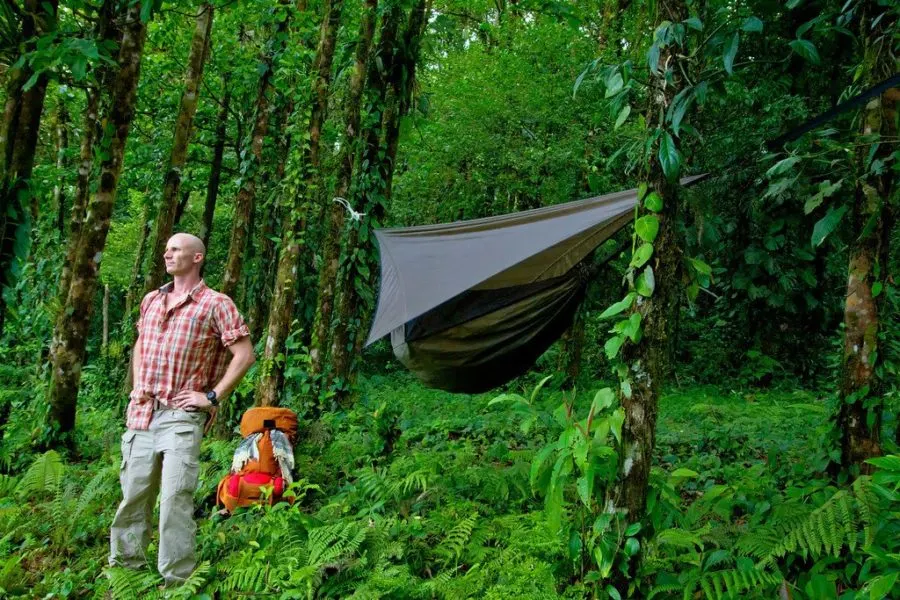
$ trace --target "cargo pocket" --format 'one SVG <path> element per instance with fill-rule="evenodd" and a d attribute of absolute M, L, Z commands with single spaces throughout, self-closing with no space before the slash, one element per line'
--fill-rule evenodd
<path fill-rule="evenodd" d="M 178 466 L 178 475 L 175 482 L 175 493 L 182 493 L 193 494 L 198 484 L 199 470 L 199 449 L 201 432 L 200 425 L 176 425 L 173 431 L 177 448 L 177 460 L 181 462 Z"/>
<path fill-rule="evenodd" d="M 176 493 L 188 495 L 192 495 L 197 488 L 199 476 L 199 460 L 188 456 L 180 456 L 182 462 L 178 478 L 176 482 Z"/>
<path fill-rule="evenodd" d="M 129 463 L 136 433 L 130 430 L 126 430 L 122 437 L 121 446 L 120 481 L 124 481 L 124 479 L 128 463 Z"/>

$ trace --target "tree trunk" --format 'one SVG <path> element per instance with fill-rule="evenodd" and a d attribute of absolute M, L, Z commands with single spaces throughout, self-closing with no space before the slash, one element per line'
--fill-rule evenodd
<path fill-rule="evenodd" d="M 339 158 L 337 180 L 334 194 L 336 198 L 349 202 L 351 182 L 354 170 L 354 163 L 361 139 L 360 124 L 360 108 L 374 33 L 377 8 L 377 0 L 366 0 L 364 11 L 361 19 L 354 66 L 344 107 L 346 115 L 344 137 Z M 327 209 L 328 219 L 323 239 L 322 264 L 319 275 L 317 307 L 312 344 L 310 355 L 315 355 L 315 361 L 310 364 L 310 375 L 314 377 L 320 373 L 325 362 L 329 339 L 328 335 L 334 303 L 340 255 L 340 242 L 344 229 L 346 210 L 342 204 L 332 201 Z"/>
<path fill-rule="evenodd" d="M 275 35 L 276 44 L 273 44 L 271 53 L 264 56 L 262 62 L 264 70 L 260 78 L 257 96 L 254 128 L 251 135 L 250 147 L 241 170 L 242 184 L 235 201 L 234 216 L 229 251 L 221 288 L 222 293 L 234 298 L 240 278 L 256 196 L 257 176 L 261 164 L 264 140 L 268 130 L 272 105 L 270 97 L 274 90 L 272 82 L 278 54 L 282 52 L 287 38 L 286 34 L 290 21 L 290 15 L 279 22 Z M 281 4 L 286 11 L 288 0 L 282 0 Z"/>
<path fill-rule="evenodd" d="M 303 233 L 306 221 L 303 214 L 305 193 L 293 193 L 294 203 L 285 220 L 273 298 L 264 352 L 263 365 L 256 392 L 256 404 L 263 406 L 277 405 L 284 380 L 284 366 L 285 342 L 290 332 L 297 289 Z M 318 178 L 320 135 L 327 113 L 332 66 L 343 4 L 343 0 L 331 0 L 326 2 L 316 56 L 313 65 L 312 99 L 309 126 L 309 143 L 306 160 L 301 159 L 301 163 L 308 165 L 309 175 L 307 181 Z"/>
<path fill-rule="evenodd" d="M 146 292 L 159 287 L 165 278 L 164 262 L 158 259 L 163 255 L 167 241 L 172 235 L 174 225 L 177 219 L 179 192 L 182 180 L 182 172 L 186 163 L 188 147 L 191 136 L 193 120 L 198 105 L 198 90 L 201 82 L 212 29 L 214 8 L 212 3 L 205 3 L 197 15 L 185 77 L 185 86 L 176 123 L 169 165 L 165 178 L 164 186 L 158 209 L 150 256 L 151 258 L 144 287 Z"/>
<path fill-rule="evenodd" d="M 150 217 L 150 202 L 145 202 L 142 212 L 141 223 L 141 231 L 133 265 L 129 288 L 126 294 L 125 309 L 125 319 L 129 319 L 143 288 L 144 279 L 142 275 L 142 270 L 145 259 L 147 243 L 151 233 L 150 229 L 152 224 Z"/>
<path fill-rule="evenodd" d="M 622 361 L 628 367 L 631 380 L 631 394 L 621 393 L 620 398 L 625 417 L 622 432 L 619 478 L 615 496 L 615 507 L 625 511 L 629 522 L 641 521 L 645 513 L 658 410 L 658 401 L 671 356 L 670 348 L 681 287 L 682 260 L 676 227 L 676 214 L 678 205 L 677 186 L 666 178 L 655 151 L 649 163 L 648 186 L 662 197 L 663 209 L 658 214 L 659 231 L 653 243 L 653 257 L 649 263 L 655 276 L 655 288 L 651 296 L 636 303 L 636 311 L 641 314 L 643 335 L 638 344 L 626 342 L 622 349 Z M 648 122 L 658 127 L 664 127 L 661 117 L 653 117 L 662 114 L 683 85 L 677 63 L 680 59 L 677 46 L 671 45 L 660 51 L 660 70 L 651 76 L 650 105 Z M 686 17 L 686 8 L 681 0 L 669 0 L 660 4 L 659 13 L 678 23 Z"/>
<path fill-rule="evenodd" d="M 0 139 L 3 162 L 2 180 L 0 184 L 0 337 L 3 332 L 6 309 L 3 290 L 13 284 L 13 266 L 17 256 L 16 240 L 23 236 L 20 230 L 29 228 L 29 212 L 27 200 L 31 198 L 29 188 L 48 79 L 46 74 L 41 74 L 27 91 L 23 88 L 32 75 L 30 68 L 25 66 L 20 69 L 9 69 L 5 75 L 7 83 L 7 93 Z M 22 15 L 22 39 L 26 41 L 25 51 L 33 51 L 36 38 L 56 28 L 58 0 L 43 2 L 36 0 L 26 0 Z"/>
<path fill-rule="evenodd" d="M 129 8 L 125 17 L 124 32 L 118 57 L 119 68 L 113 85 L 109 112 L 106 120 L 108 133 L 104 140 L 104 146 L 108 148 L 106 157 L 101 164 L 98 188 L 91 200 L 84 228 L 73 265 L 73 276 L 66 304 L 60 314 L 55 328 L 51 357 L 50 411 L 51 445 L 72 445 L 71 433 L 74 429 L 78 392 L 91 314 L 95 297 L 101 258 L 109 228 L 128 135 L 135 110 L 136 94 L 147 27 L 140 17 L 141 5 L 137 4 Z"/>
<path fill-rule="evenodd" d="M 109 299 L 110 293 L 109 284 L 104 284 L 104 293 L 102 307 L 102 334 L 101 353 L 104 357 L 108 355 L 109 335 Z"/>
<path fill-rule="evenodd" d="M 203 219 L 199 236 L 203 241 L 204 245 L 208 248 L 212 232 L 214 215 L 220 184 L 224 153 L 227 137 L 227 127 L 231 94 L 231 89 L 229 83 L 229 76 L 227 72 L 223 77 L 224 96 L 218 114 L 213 155 L 208 182 L 206 199 L 204 209 Z"/>
<path fill-rule="evenodd" d="M 865 460 L 881 454 L 880 430 L 883 406 L 875 365 L 880 323 L 880 303 L 872 289 L 875 282 L 883 284 L 888 265 L 884 261 L 889 232 L 885 230 L 884 214 L 891 199 L 893 179 L 890 170 L 881 176 L 865 172 L 867 161 L 873 149 L 872 144 L 861 144 L 854 157 L 857 174 L 853 212 L 853 224 L 844 315 L 844 347 L 840 378 L 840 406 L 837 417 L 841 435 L 841 466 L 847 470 L 857 464 L 863 473 L 871 471 Z M 858 32 L 863 46 L 864 85 L 872 85 L 895 70 L 890 56 L 883 49 L 879 38 L 887 34 L 880 25 L 871 26 L 871 11 L 876 8 L 873 3 L 862 3 Z M 862 112 L 861 135 L 879 137 L 893 134 L 893 120 L 885 114 L 890 100 L 883 96 L 870 101 Z M 876 158 L 890 155 L 890 149 L 881 144 L 874 148 Z"/>
<path fill-rule="evenodd" d="M 72 268 L 81 234 L 87 206 L 90 195 L 90 184 L 93 167 L 93 152 L 94 142 L 101 128 L 100 119 L 102 100 L 106 91 L 110 88 L 114 72 L 112 68 L 104 63 L 100 66 L 97 81 L 86 92 L 86 101 L 81 137 L 79 164 L 71 213 L 70 230 L 66 246 L 66 253 L 62 266 L 58 288 L 59 306 L 65 306 L 72 274 Z M 96 37 L 99 43 L 120 43 L 122 33 L 118 23 L 117 0 L 106 0 L 101 8 Z"/>
<path fill-rule="evenodd" d="M 65 99 L 61 98 L 57 111 L 56 131 L 57 145 L 57 182 L 54 187 L 53 202 L 57 215 L 57 229 L 60 235 L 60 239 L 65 239 L 66 228 L 65 219 L 66 214 L 64 184 L 66 177 L 67 162 L 66 157 L 69 140 L 68 132 L 69 124 L 69 114 L 65 104 Z"/>
<path fill-rule="evenodd" d="M 422 36 L 427 25 L 430 8 L 430 0 L 418 0 L 409 17 L 397 58 L 390 63 L 381 124 L 381 140 L 368 147 L 370 166 L 375 164 L 378 174 L 372 181 L 382 182 L 380 187 L 369 188 L 367 197 L 363 199 L 361 211 L 369 215 L 369 224 L 356 224 L 351 228 L 347 248 L 357 248 L 360 227 L 380 222 L 383 217 L 383 210 L 392 193 L 392 182 L 398 149 L 400 117 L 408 113 L 410 108 Z M 343 289 L 338 301 L 336 325 L 332 340 L 332 367 L 329 372 L 330 377 L 345 382 L 336 393 L 337 402 L 346 403 L 353 380 L 352 374 L 353 358 L 359 355 L 362 336 L 358 326 L 364 321 L 371 307 L 364 305 L 360 289 L 371 289 L 376 281 L 377 265 L 373 259 L 367 264 L 368 276 L 364 276 L 353 265 L 349 265 L 344 280 Z M 377 161 L 377 153 L 370 153 L 376 148 L 384 148 L 384 157 Z"/>
<path fill-rule="evenodd" d="M 563 374 L 563 387 L 570 389 L 574 387 L 579 375 L 585 340 L 584 316 L 582 310 L 578 310 L 570 327 L 561 339 L 560 353 L 557 370 Z"/>

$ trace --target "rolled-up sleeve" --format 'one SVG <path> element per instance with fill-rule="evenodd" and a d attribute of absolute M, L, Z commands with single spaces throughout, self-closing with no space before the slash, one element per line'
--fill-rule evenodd
<path fill-rule="evenodd" d="M 234 344 L 237 340 L 250 335 L 250 330 L 231 299 L 226 296 L 222 296 L 213 311 L 213 328 L 219 336 L 222 343 L 226 347 Z"/>

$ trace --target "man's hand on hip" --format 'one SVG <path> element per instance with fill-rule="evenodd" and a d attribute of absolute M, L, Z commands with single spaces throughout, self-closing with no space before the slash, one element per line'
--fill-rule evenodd
<path fill-rule="evenodd" d="M 207 398 L 205 393 L 196 391 L 185 391 L 180 392 L 173 397 L 171 406 L 188 411 L 210 411 L 212 407 L 211 403 Z"/>

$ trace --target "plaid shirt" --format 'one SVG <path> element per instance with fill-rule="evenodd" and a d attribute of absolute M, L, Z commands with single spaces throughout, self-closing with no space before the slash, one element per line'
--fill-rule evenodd
<path fill-rule="evenodd" d="M 249 330 L 231 299 L 227 296 L 210 289 L 201 281 L 178 303 L 166 310 L 166 297 L 172 290 L 172 282 L 146 295 L 142 301 L 137 325 L 141 347 L 141 364 L 135 375 L 134 385 L 127 410 L 126 425 L 129 429 L 145 430 L 149 428 L 155 400 L 166 405 L 179 392 L 185 390 L 207 392 L 222 378 L 230 361 L 230 353 L 226 348 L 241 338 L 249 335 Z"/>

